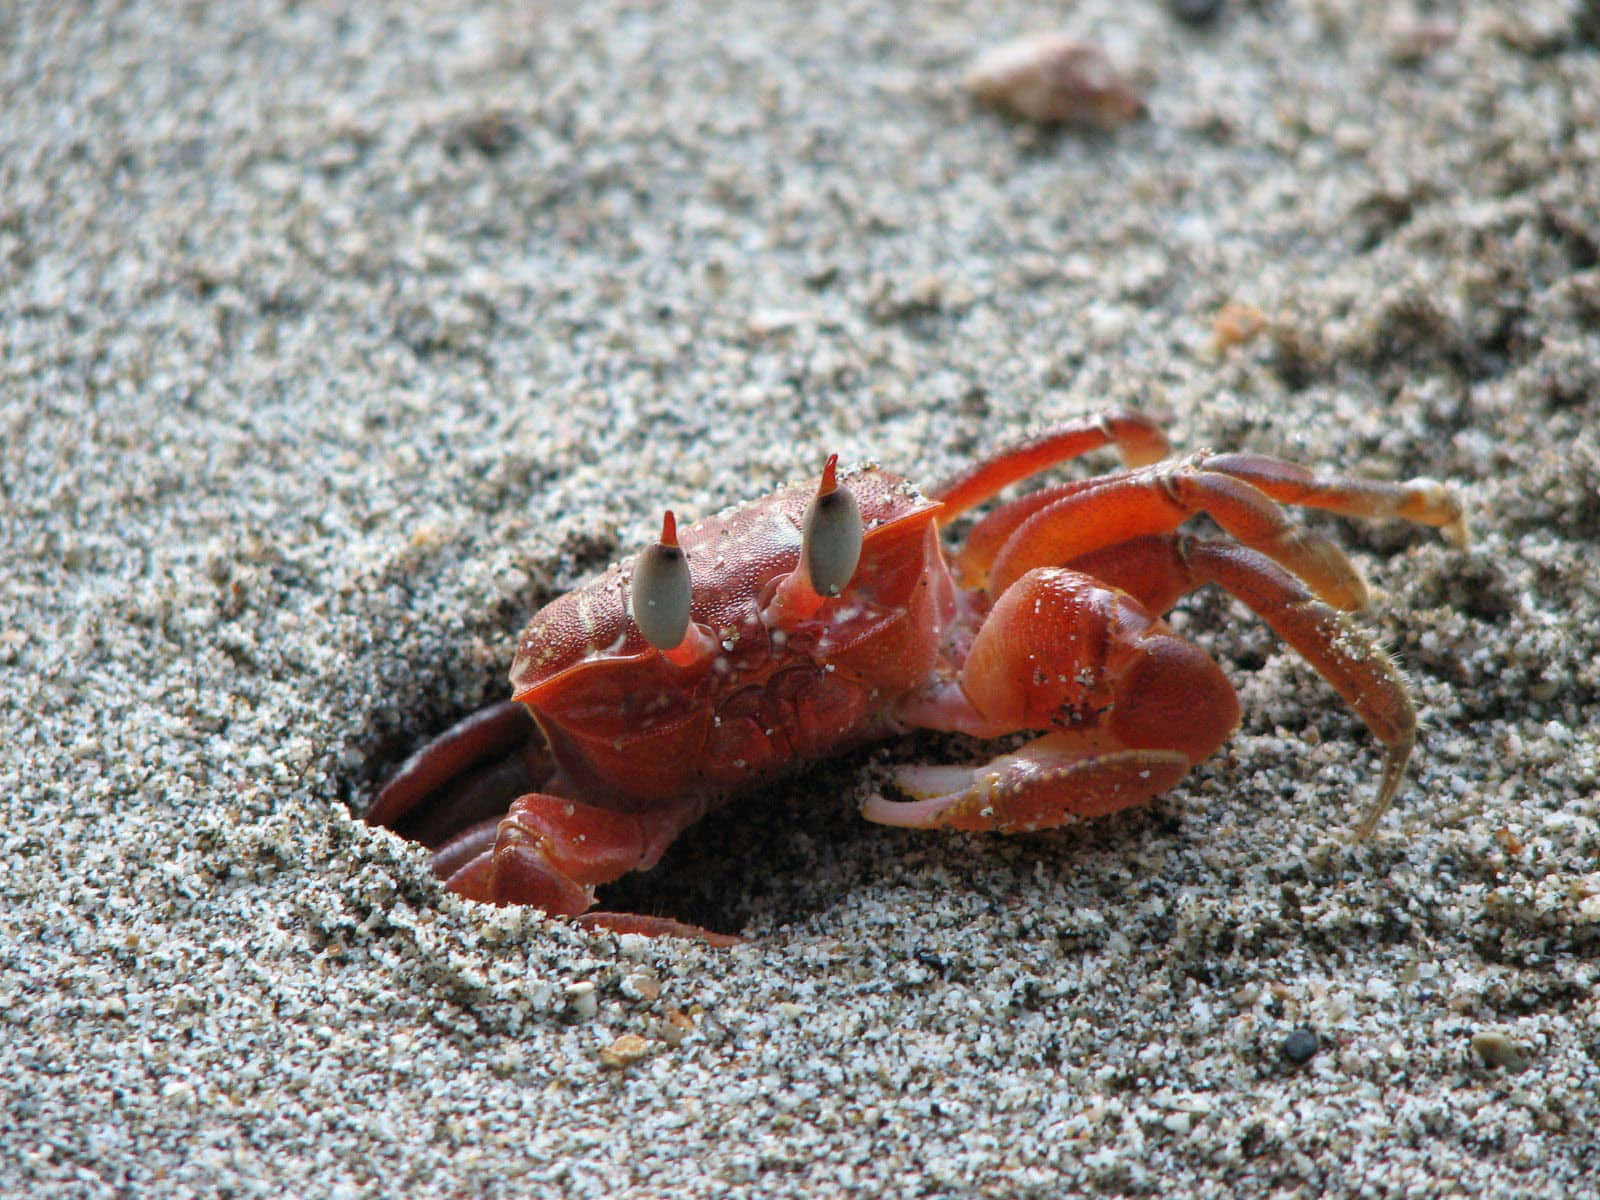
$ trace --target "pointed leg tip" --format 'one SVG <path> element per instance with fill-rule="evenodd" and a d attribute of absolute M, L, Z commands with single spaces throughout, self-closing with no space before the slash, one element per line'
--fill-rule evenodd
<path fill-rule="evenodd" d="M 1405 772 L 1414 746 L 1414 737 L 1408 736 L 1403 740 L 1388 747 L 1376 797 L 1354 830 L 1354 837 L 1358 842 L 1372 839 L 1381 820 L 1391 808 L 1404 780 Z"/>
<path fill-rule="evenodd" d="M 715 948 L 725 948 L 745 944 L 747 939 L 734 935 L 720 933 L 674 919 L 619 912 L 591 912 L 575 918 L 572 922 L 579 927 L 591 931 L 638 935 L 648 937 L 670 937 L 698 941 Z"/>

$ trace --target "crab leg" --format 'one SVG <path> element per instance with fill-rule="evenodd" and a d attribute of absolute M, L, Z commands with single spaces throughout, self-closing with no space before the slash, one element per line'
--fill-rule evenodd
<path fill-rule="evenodd" d="M 971 589 L 985 589 L 989 582 L 989 573 L 996 557 L 1019 527 L 1038 512 L 1068 497 L 1100 485 L 1102 477 L 1051 486 L 1007 502 L 985 516 L 973 526 L 960 546 L 948 558 L 961 586 Z"/>
<path fill-rule="evenodd" d="M 991 588 L 1002 591 L 1033 566 L 1071 562 L 1089 552 L 1148 534 L 1170 531 L 1200 512 L 1206 512 L 1230 535 L 1262 552 L 1305 581 L 1324 599 L 1340 608 L 1355 609 L 1366 605 L 1366 586 L 1341 550 L 1321 535 L 1291 523 L 1278 505 L 1249 483 L 1190 464 L 1125 473 L 1073 493 L 1039 510 L 1019 526 L 998 554 L 991 571 Z"/>
<path fill-rule="evenodd" d="M 1444 485 L 1432 479 L 1418 478 L 1399 483 L 1337 476 L 1320 478 L 1305 467 L 1266 455 L 1244 452 L 1204 456 L 1199 465 L 1205 470 L 1224 474 L 1245 481 L 1280 503 L 1323 509 L 1347 516 L 1377 519 L 1392 518 L 1438 527 L 1453 546 L 1465 546 L 1470 535 L 1459 499 Z"/>
<path fill-rule="evenodd" d="M 668 844 L 705 810 L 705 804 L 690 799 L 659 812 L 632 816 L 542 793 L 555 768 L 526 706 L 510 701 L 489 707 L 459 723 L 414 755 L 380 794 L 366 814 L 366 822 L 396 829 L 433 850 L 431 867 L 450 889 L 470 899 L 536 905 L 555 915 L 578 917 L 577 923 L 614 932 L 697 938 L 714 945 L 731 945 L 741 940 L 674 920 L 623 913 L 591 913 L 595 886 L 654 865 Z"/>
<path fill-rule="evenodd" d="M 391 828 L 433 849 L 479 821 L 504 814 L 512 798 L 545 784 L 555 769 L 526 706 L 509 700 L 484 709 L 457 724 L 413 755 L 376 798 L 363 817 L 367 823 Z"/>
<path fill-rule="evenodd" d="M 1327 601 L 1346 607 L 1365 591 L 1342 553 L 1317 534 L 1290 526 L 1273 501 L 1328 510 L 1347 516 L 1403 519 L 1440 527 L 1452 544 L 1463 544 L 1468 533 L 1459 502 L 1443 485 L 1424 477 L 1401 483 L 1318 476 L 1302 467 L 1262 454 L 1200 455 L 1184 463 L 1166 464 L 1048 488 L 1001 506 L 976 525 L 954 561 L 967 586 L 988 586 L 996 594 L 1029 567 L 1069 561 L 1087 551 L 1141 534 L 1169 531 L 1199 511 L 1206 511 L 1243 542 L 1257 545 L 1286 567 L 1303 576 Z"/>
<path fill-rule="evenodd" d="M 1158 425 L 1142 414 L 1125 410 L 1062 424 L 1008 447 L 930 489 L 928 495 L 945 505 L 938 518 L 942 526 L 963 512 L 983 502 L 1011 484 L 1093 450 L 1114 444 L 1126 465 L 1142 466 L 1163 459 L 1169 453 L 1168 441 Z"/>
<path fill-rule="evenodd" d="M 583 925 L 623 932 L 696 937 L 721 945 L 740 940 L 675 921 L 617 913 L 590 913 L 596 887 L 630 872 L 652 868 L 683 829 L 704 815 L 706 803 L 693 797 L 637 813 L 619 812 L 544 793 L 532 793 L 516 798 L 503 820 L 481 822 L 438 850 L 434 857 L 435 872 L 446 879 L 446 887 L 466 898 L 499 905 L 518 904 L 539 907 L 552 916 L 582 917 Z"/>

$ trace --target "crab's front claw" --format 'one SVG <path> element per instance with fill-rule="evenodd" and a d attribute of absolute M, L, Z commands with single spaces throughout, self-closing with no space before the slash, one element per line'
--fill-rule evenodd
<path fill-rule="evenodd" d="M 1238 699 L 1215 663 L 1127 594 L 1069 569 L 1035 568 L 1000 596 L 967 652 L 958 690 L 934 688 L 904 710 L 908 723 L 990 737 L 1025 729 L 1052 730 L 1018 750 L 975 768 L 906 768 L 896 782 L 917 799 L 909 803 L 875 799 L 863 808 L 866 818 L 887 824 L 1012 832 L 1046 828 L 1140 804 L 1175 785 L 1192 766 L 1212 755 L 1239 721 Z"/>
<path fill-rule="evenodd" d="M 471 830 L 459 842 L 445 845 L 435 855 L 435 871 L 444 877 L 448 888 L 465 898 L 495 905 L 530 905 L 554 916 L 578 916 L 593 907 L 594 899 L 593 885 L 581 882 L 552 862 L 542 838 L 520 825 L 514 811 L 488 830 Z M 486 834 L 493 838 L 485 846 Z"/>
<path fill-rule="evenodd" d="M 578 916 L 594 905 L 594 887 L 633 871 L 652 867 L 678 830 L 641 815 L 621 813 L 543 793 L 530 793 L 516 799 L 503 819 L 475 827 L 435 852 L 434 865 L 452 890 L 470 899 L 496 904 L 524 904 L 539 907 L 551 915 Z"/>
<path fill-rule="evenodd" d="M 1052 733 L 977 767 L 904 767 L 896 773 L 895 784 L 917 800 L 897 802 L 874 796 L 861 810 L 867 819 L 883 824 L 919 828 L 948 828 L 971 832 L 1026 832 L 1059 826 L 1077 819 L 1102 815 L 1144 802 L 1175 785 L 1191 768 L 1188 756 L 1172 749 L 1119 750 L 1087 755 L 1066 736 Z"/>

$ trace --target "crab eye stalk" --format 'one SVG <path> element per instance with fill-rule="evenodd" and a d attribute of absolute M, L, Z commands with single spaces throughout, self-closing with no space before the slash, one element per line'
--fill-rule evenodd
<path fill-rule="evenodd" d="M 829 456 L 817 492 L 806 509 L 801 522 L 802 541 L 797 568 L 780 578 L 761 615 L 765 624 L 788 631 L 813 618 L 831 597 L 838 597 L 854 575 L 862 550 L 865 529 L 858 504 L 850 490 L 836 481 L 837 455 Z"/>
<path fill-rule="evenodd" d="M 639 554 L 633 571 L 630 602 L 633 619 L 648 642 L 662 651 L 671 651 L 682 645 L 689 631 L 692 594 L 691 576 L 686 556 L 678 543 L 674 514 L 669 510 L 665 512 L 659 541 Z"/>
<path fill-rule="evenodd" d="M 804 569 L 811 585 L 820 596 L 837 597 L 850 582 L 860 558 L 863 541 L 863 524 L 858 504 L 850 490 L 837 482 L 836 471 L 838 455 L 828 457 L 818 491 L 805 512 L 802 529 Z"/>

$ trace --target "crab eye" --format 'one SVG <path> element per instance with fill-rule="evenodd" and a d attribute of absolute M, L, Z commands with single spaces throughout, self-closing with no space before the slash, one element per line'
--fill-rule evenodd
<path fill-rule="evenodd" d="M 639 553 L 633 572 L 630 601 L 633 618 L 646 640 L 662 651 L 673 650 L 682 644 L 688 631 L 692 596 L 691 577 L 687 559 L 677 540 L 674 514 L 669 509 L 664 515 L 660 541 Z"/>
<path fill-rule="evenodd" d="M 815 591 L 822 596 L 837 596 L 850 581 L 860 557 L 863 541 L 863 524 L 858 504 L 850 490 L 836 482 L 837 454 L 827 460 L 818 492 L 806 510 L 803 522 L 803 553 L 806 572 Z"/>

